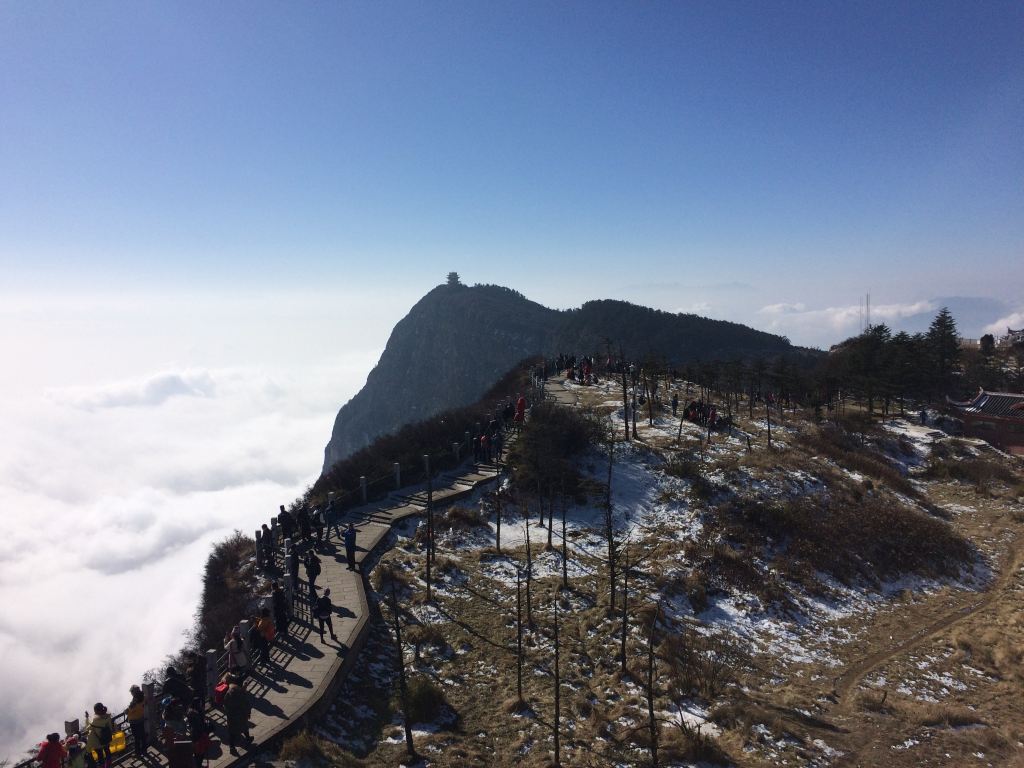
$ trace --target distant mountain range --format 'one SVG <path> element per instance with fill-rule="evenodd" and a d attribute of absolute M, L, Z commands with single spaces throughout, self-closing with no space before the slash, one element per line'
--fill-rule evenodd
<path fill-rule="evenodd" d="M 437 286 L 418 301 L 393 330 L 382 355 L 363 388 L 339 410 L 325 453 L 324 470 L 372 442 L 375 438 L 447 409 L 472 404 L 502 375 L 524 358 L 541 354 L 592 354 L 602 357 L 609 351 L 637 361 L 653 356 L 674 364 L 713 359 L 723 360 L 774 357 L 784 354 L 815 354 L 809 350 L 793 346 L 784 338 L 734 323 L 685 314 L 675 314 L 614 300 L 593 300 L 574 310 L 552 310 L 528 299 L 512 289 L 491 285 L 465 286 L 457 283 Z"/>

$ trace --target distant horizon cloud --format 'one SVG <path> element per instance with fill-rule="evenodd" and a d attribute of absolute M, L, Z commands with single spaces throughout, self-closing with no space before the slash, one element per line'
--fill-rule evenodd
<path fill-rule="evenodd" d="M 992 335 L 997 338 L 1004 335 L 1008 328 L 1018 330 L 1024 327 L 1024 307 L 1007 315 L 984 327 L 983 329 L 984 333 Z"/>
<path fill-rule="evenodd" d="M 866 322 L 865 306 L 859 305 L 832 306 L 819 309 L 809 309 L 804 302 L 781 302 L 763 306 L 756 312 L 759 316 L 767 318 L 767 330 L 799 339 L 799 343 L 812 343 L 822 346 L 831 345 L 859 332 L 861 323 Z M 939 308 L 933 300 L 924 300 L 906 303 L 892 303 L 871 306 L 872 322 L 898 325 L 899 321 L 935 311 Z"/>

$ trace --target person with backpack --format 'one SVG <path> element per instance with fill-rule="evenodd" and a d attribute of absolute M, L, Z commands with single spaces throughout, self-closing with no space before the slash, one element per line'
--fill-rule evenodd
<path fill-rule="evenodd" d="M 161 690 L 161 695 L 165 697 L 168 696 L 172 697 L 184 705 L 189 704 L 193 697 L 193 692 L 186 682 L 173 666 L 169 666 L 166 670 L 165 677 Z"/>
<path fill-rule="evenodd" d="M 86 762 L 90 768 L 96 768 L 101 765 L 105 768 L 110 768 L 111 753 L 109 748 L 113 737 L 114 728 L 112 719 L 103 703 L 97 702 L 94 706 L 93 711 L 94 715 L 86 727 Z M 94 751 L 99 757 L 93 757 Z"/>
<path fill-rule="evenodd" d="M 145 697 L 141 688 L 137 684 L 130 687 L 131 700 L 125 712 L 133 742 L 135 755 L 140 757 L 144 755 L 148 745 L 145 728 Z"/>
<path fill-rule="evenodd" d="M 333 640 L 338 639 L 334 632 L 332 623 L 333 607 L 330 597 L 330 588 L 326 588 L 323 594 L 316 602 L 313 613 L 319 624 L 319 633 L 321 642 L 324 642 L 324 630 L 325 622 L 330 631 L 330 635 Z"/>
<path fill-rule="evenodd" d="M 46 741 L 41 743 L 40 748 L 35 759 L 41 764 L 41 768 L 61 768 L 62 762 L 67 755 L 67 751 L 60 741 L 60 737 L 59 733 L 51 733 L 46 736 Z"/>
<path fill-rule="evenodd" d="M 249 719 L 251 714 L 252 704 L 250 693 L 240 685 L 237 677 L 231 676 L 229 680 L 228 689 L 225 693 L 223 703 L 227 724 L 229 747 L 230 755 L 239 756 L 236 745 L 240 738 L 244 738 L 249 745 L 253 740 L 249 731 Z"/>
<path fill-rule="evenodd" d="M 318 549 L 323 545 L 325 530 L 327 526 L 324 508 L 313 509 L 312 516 L 312 521 Z"/>

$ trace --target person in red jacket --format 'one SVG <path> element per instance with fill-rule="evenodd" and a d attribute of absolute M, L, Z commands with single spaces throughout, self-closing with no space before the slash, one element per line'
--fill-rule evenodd
<path fill-rule="evenodd" d="M 63 760 L 67 755 L 67 751 L 60 741 L 60 737 L 58 733 L 51 733 L 46 736 L 46 741 L 41 744 L 36 760 L 41 763 L 42 768 L 60 768 Z"/>

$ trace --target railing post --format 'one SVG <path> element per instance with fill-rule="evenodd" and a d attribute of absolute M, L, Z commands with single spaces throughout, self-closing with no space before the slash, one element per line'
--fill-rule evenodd
<path fill-rule="evenodd" d="M 467 429 L 465 432 L 465 443 L 467 454 L 470 450 L 471 446 L 471 441 L 470 433 Z"/>
<path fill-rule="evenodd" d="M 283 545 L 285 578 L 284 579 L 285 589 L 288 605 L 292 605 L 294 600 L 293 593 L 293 587 L 291 574 L 288 569 L 289 559 L 292 547 L 292 542 L 291 538 L 285 538 Z"/>
<path fill-rule="evenodd" d="M 243 647 L 247 656 L 251 654 L 251 642 L 250 633 L 251 627 L 249 619 L 244 619 L 239 622 L 239 628 L 241 635 Z"/>
<path fill-rule="evenodd" d="M 256 569 L 261 572 L 264 568 L 263 555 L 262 530 L 261 529 L 255 529 L 255 544 Z"/>
<path fill-rule="evenodd" d="M 207 690 L 206 695 L 211 701 L 214 694 L 214 689 L 219 682 L 218 665 L 218 651 L 209 648 L 205 653 Z"/>
<path fill-rule="evenodd" d="M 393 465 L 394 472 L 395 488 L 397 490 L 401 488 L 401 470 L 400 465 L 397 461 Z"/>
<path fill-rule="evenodd" d="M 460 461 L 460 443 L 456 442 L 452 442 L 452 448 L 454 456 L 455 465 L 457 466 Z"/>
<path fill-rule="evenodd" d="M 147 740 L 152 743 L 155 737 L 159 732 L 160 728 L 160 722 L 158 706 L 155 693 L 155 684 L 152 682 L 142 684 L 142 688 L 144 693 L 144 710 L 145 728 Z M 142 745 L 144 751 L 149 744 Z"/>
<path fill-rule="evenodd" d="M 367 501 L 367 481 L 365 476 L 360 476 L 359 480 L 362 502 L 365 504 Z"/>

